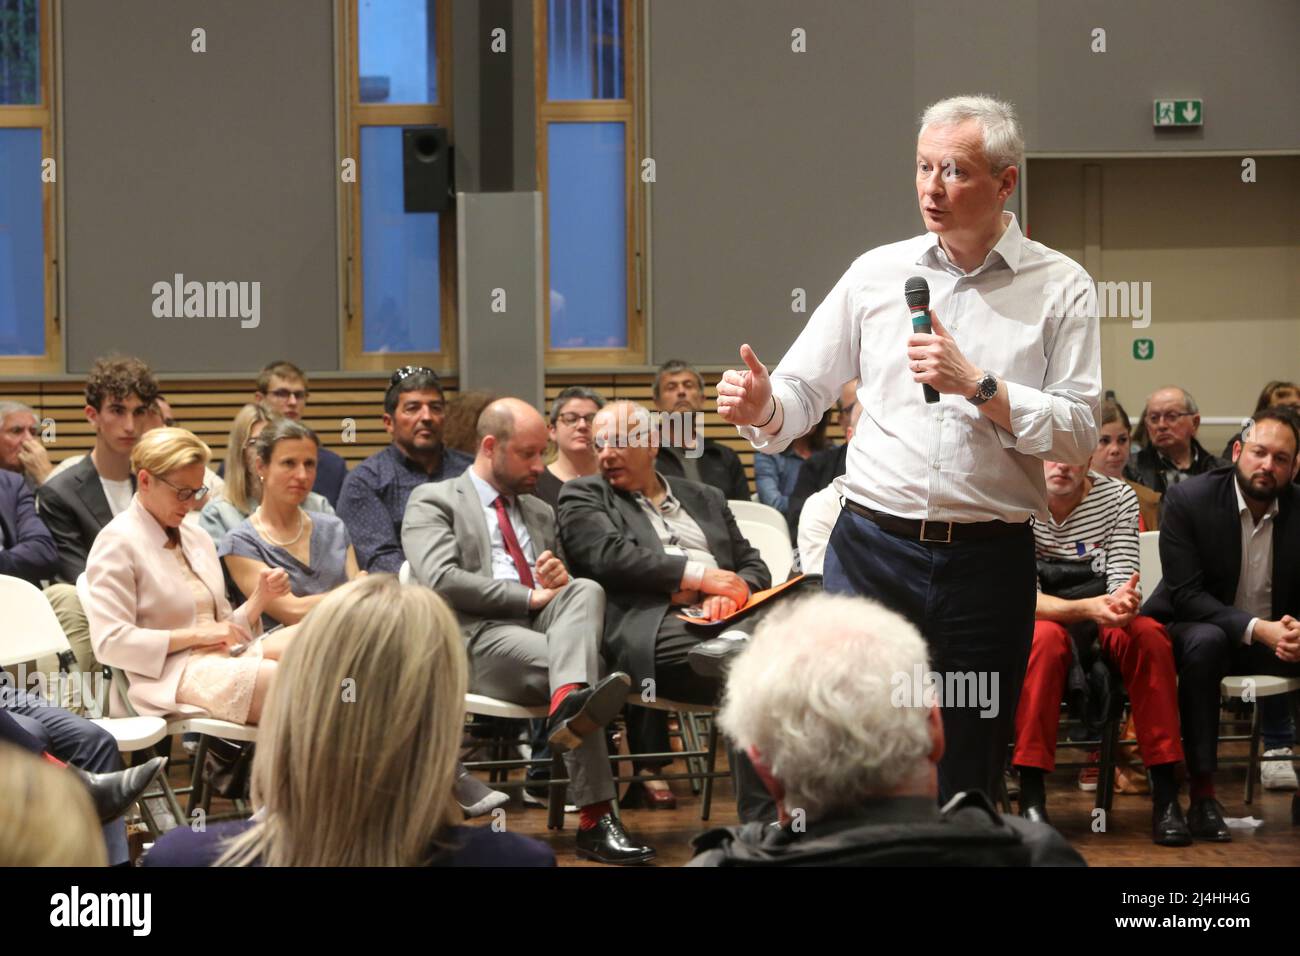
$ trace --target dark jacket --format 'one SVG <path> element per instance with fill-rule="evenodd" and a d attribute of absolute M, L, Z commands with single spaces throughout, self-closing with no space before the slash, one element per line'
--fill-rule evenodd
<path fill-rule="evenodd" d="M 727 500 L 750 500 L 751 493 L 742 462 L 737 454 L 731 448 L 710 439 L 705 439 L 701 455 L 695 459 L 698 465 L 702 481 L 722 491 Z M 663 446 L 657 458 L 656 466 L 661 474 L 671 477 L 686 477 L 682 448 Z"/>
<path fill-rule="evenodd" d="M 624 670 L 633 677 L 633 687 L 654 676 L 654 653 L 656 634 L 669 609 L 671 595 L 680 590 L 687 557 L 667 554 L 652 524 L 632 495 L 615 490 L 600 474 L 566 481 L 559 497 L 559 526 L 570 575 L 595 579 L 606 591 L 604 657 L 609 668 Z M 670 478 L 671 492 L 700 527 L 719 568 L 737 573 L 754 591 L 771 587 L 771 575 L 759 553 L 740 532 L 721 491 L 710 486 L 680 478 Z"/>
<path fill-rule="evenodd" d="M 807 498 L 829 485 L 837 477 L 846 473 L 849 442 L 825 449 L 815 453 L 801 464 L 794 488 L 790 495 L 786 515 L 792 539 L 797 541 L 799 517 Z"/>
<path fill-rule="evenodd" d="M 0 546 L 0 574 L 21 578 L 40 588 L 42 579 L 53 578 L 58 569 L 58 552 L 53 537 L 36 513 L 35 500 L 22 475 L 0 469 Z"/>
<path fill-rule="evenodd" d="M 1153 445 L 1148 444 L 1137 452 L 1125 469 L 1125 477 L 1157 492 L 1163 495 L 1169 490 L 1164 475 L 1164 468 L 1161 461 L 1162 456 Z M 1224 466 L 1227 462 L 1208 453 L 1194 437 L 1191 442 L 1192 454 L 1192 463 L 1186 474 L 1197 476 Z"/>
<path fill-rule="evenodd" d="M 1253 615 L 1233 607 L 1241 570 L 1241 527 L 1236 492 L 1235 465 L 1179 483 L 1165 495 L 1159 542 L 1163 579 L 1141 610 L 1163 623 L 1202 622 L 1218 625 L 1230 639 L 1240 639 Z M 1300 518 L 1296 517 L 1300 501 L 1300 488 L 1290 482 L 1281 489 L 1273 530 L 1272 621 L 1286 614 L 1300 614 Z"/>
<path fill-rule="evenodd" d="M 45 482 L 37 492 L 40 516 L 52 534 L 57 546 L 59 560 L 58 579 L 66 583 L 75 584 L 77 577 L 85 570 L 87 557 L 100 530 L 114 518 L 91 455 L 87 454 L 79 463 Z M 132 475 L 131 480 L 134 488 L 136 478 Z"/>
<path fill-rule="evenodd" d="M 687 866 L 1085 866 L 1083 858 L 1049 825 L 998 814 L 981 793 L 960 794 L 941 812 L 932 799 L 915 797 L 869 800 L 852 813 L 807 824 L 804 831 L 755 823 L 706 831 L 692 841 L 697 853 Z"/>

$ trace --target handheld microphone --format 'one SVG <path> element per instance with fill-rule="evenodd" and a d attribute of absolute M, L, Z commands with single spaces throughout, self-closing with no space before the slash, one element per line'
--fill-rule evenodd
<path fill-rule="evenodd" d="M 915 276 L 908 279 L 905 284 L 905 298 L 910 311 L 911 321 L 914 333 L 933 334 L 929 313 L 930 290 L 926 278 Z M 940 399 L 939 393 L 930 384 L 923 384 L 924 399 L 928 403 L 937 403 Z"/>

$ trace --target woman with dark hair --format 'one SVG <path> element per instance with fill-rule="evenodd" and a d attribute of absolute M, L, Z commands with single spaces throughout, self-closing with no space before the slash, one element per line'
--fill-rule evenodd
<path fill-rule="evenodd" d="M 1257 414 L 1264 409 L 1285 406 L 1295 413 L 1300 413 L 1300 386 L 1288 381 L 1273 380 L 1267 383 L 1258 396 L 1253 414 Z M 1232 461 L 1232 455 L 1234 444 L 1242 439 L 1244 429 L 1228 441 L 1221 457 L 1228 461 Z"/>
<path fill-rule="evenodd" d="M 443 428 L 443 443 L 447 446 L 472 456 L 476 454 L 478 446 L 477 424 L 481 411 L 499 397 L 488 391 L 475 390 L 459 393 L 447 403 Z"/>
<path fill-rule="evenodd" d="M 549 424 L 549 438 L 555 449 L 555 457 L 540 476 L 533 493 L 556 509 L 561 488 L 566 481 L 599 473 L 599 465 L 592 442 L 592 424 L 596 414 L 605 404 L 603 397 L 594 390 L 580 386 L 571 386 L 562 390 L 553 402 Z"/>
<path fill-rule="evenodd" d="M 1139 528 L 1143 531 L 1158 530 L 1159 503 L 1161 496 L 1158 492 L 1125 478 L 1124 471 L 1129 461 L 1131 424 L 1123 406 L 1113 399 L 1107 399 L 1101 404 L 1100 416 L 1099 443 L 1093 453 L 1090 465 L 1091 469 L 1108 477 L 1126 480 L 1136 493 L 1140 508 Z"/>

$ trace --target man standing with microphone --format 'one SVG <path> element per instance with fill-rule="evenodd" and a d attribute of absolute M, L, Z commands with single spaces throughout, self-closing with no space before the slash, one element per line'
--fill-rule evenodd
<path fill-rule="evenodd" d="M 849 267 L 771 375 L 747 344 L 739 351 L 748 369 L 726 372 L 718 387 L 718 412 L 759 450 L 775 454 L 817 422 L 845 382 L 860 376 L 861 416 L 848 453 L 846 474 L 836 482 L 846 504 L 831 536 L 824 569 L 825 590 L 873 597 L 916 623 L 929 643 L 932 670 L 938 673 L 946 746 L 939 768 L 940 799 L 971 788 L 994 794 L 1009 744 L 1034 627 L 1037 573 L 1029 518 L 1047 513 L 1042 459 L 1085 464 L 1097 442 L 1095 416 L 1101 393 L 1097 302 L 1092 280 L 1076 262 L 1025 237 L 1004 204 L 1017 185 L 1024 143 L 1012 106 L 984 96 L 958 96 L 932 105 L 922 117 L 916 156 L 916 189 L 926 234 L 869 250 Z M 976 688 L 992 690 L 992 706 L 982 706 Z"/>

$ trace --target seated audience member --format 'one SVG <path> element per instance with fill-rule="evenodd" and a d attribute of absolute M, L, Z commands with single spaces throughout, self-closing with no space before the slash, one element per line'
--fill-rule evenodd
<path fill-rule="evenodd" d="M 1293 414 L 1300 414 L 1300 387 L 1291 382 L 1275 380 L 1266 384 L 1257 399 L 1253 415 L 1267 408 L 1282 407 L 1290 409 Z M 1239 433 L 1229 440 L 1222 454 L 1222 458 L 1226 461 L 1232 460 L 1232 449 L 1236 442 L 1242 440 L 1242 433 Z"/>
<path fill-rule="evenodd" d="M 409 496 L 418 486 L 459 476 L 473 462 L 470 456 L 445 446 L 442 439 L 445 408 L 444 395 L 437 375 L 429 368 L 406 366 L 393 373 L 384 400 L 384 427 L 393 438 L 392 445 L 361 462 L 349 472 L 336 510 L 348 528 L 362 570 L 397 573 L 405 559 L 402 549 L 402 524 Z"/>
<path fill-rule="evenodd" d="M 701 376 L 690 364 L 680 360 L 670 360 L 659 367 L 653 388 L 654 401 L 659 412 L 678 417 L 668 419 L 661 436 L 659 468 L 665 475 L 682 477 L 718 488 L 727 500 L 750 500 L 750 489 L 740 457 L 728 446 L 702 436 L 702 426 L 696 435 L 696 422 L 701 421 L 705 397 L 704 384 Z"/>
<path fill-rule="evenodd" d="M 570 790 L 581 814 L 577 843 L 578 855 L 605 863 L 643 863 L 655 857 L 653 848 L 635 843 L 611 809 L 615 790 L 602 726 L 622 709 L 630 683 L 627 673 L 613 673 L 602 679 L 599 649 L 604 609 L 602 589 L 589 579 L 570 578 L 559 550 L 553 509 L 530 494 L 544 467 L 547 432 L 541 414 L 519 399 L 505 398 L 490 404 L 479 418 L 480 447 L 472 466 L 454 480 L 423 485 L 411 492 L 401 539 L 415 579 L 438 593 L 457 614 L 470 661 L 470 691 L 526 705 L 550 704 L 548 743 L 554 752 L 563 753 L 571 781 Z"/>
<path fill-rule="evenodd" d="M 442 600 L 425 588 L 399 585 L 394 575 L 361 578 L 330 593 L 302 627 L 302 636 L 288 648 L 262 725 L 252 771 L 252 800 L 258 811 L 256 819 L 209 824 L 203 833 L 181 825 L 164 835 L 144 859 L 144 866 L 552 866 L 555 857 L 544 843 L 494 827 L 459 827 L 461 813 L 450 796 L 462 730 L 467 679 L 465 653 L 457 624 Z M 337 689 L 351 684 L 360 689 L 353 699 Z"/>
<path fill-rule="evenodd" d="M 1166 494 L 1159 540 L 1163 579 L 1142 610 L 1168 626 L 1178 665 L 1180 713 L 1191 791 L 1188 822 L 1194 837 L 1225 842 L 1232 838 L 1215 795 L 1213 775 L 1216 768 L 1221 679 L 1230 674 L 1255 674 L 1300 677 L 1300 546 L 1300 488 L 1295 487 L 1299 433 L 1295 419 L 1285 410 L 1273 408 L 1260 411 L 1234 450 L 1234 465 L 1179 484 Z"/>
<path fill-rule="evenodd" d="M 1016 716 L 1016 741 L 1012 764 L 1019 770 L 1021 816 L 1048 823 L 1044 777 L 1054 769 L 1058 724 L 1066 687 L 1082 692 L 1095 645 L 1120 672 L 1131 699 L 1138 742 L 1153 783 L 1153 842 L 1165 846 L 1185 846 L 1192 842 L 1178 799 L 1176 768 L 1183 758 L 1178 719 L 1177 683 L 1171 644 L 1165 629 L 1150 617 L 1138 615 L 1138 501 L 1126 483 L 1077 466 L 1044 461 L 1049 519 L 1033 521 L 1039 584 L 1033 640 Z"/>
<path fill-rule="evenodd" d="M 471 390 L 459 393 L 447 403 L 444 419 L 443 432 L 443 442 L 446 447 L 466 454 L 472 458 L 476 454 L 478 442 L 477 431 L 478 418 L 485 407 L 500 397 L 484 390 Z"/>
<path fill-rule="evenodd" d="M 834 479 L 846 473 L 848 452 L 850 443 L 847 437 L 843 444 L 827 448 L 815 453 L 799 467 L 793 490 L 789 496 L 787 518 L 792 540 L 798 540 L 798 531 L 805 502 L 815 493 L 831 485 Z M 855 379 L 842 387 L 839 402 L 839 422 L 848 430 L 849 423 L 856 423 L 861 412 L 861 406 L 856 397 L 859 382 Z"/>
<path fill-rule="evenodd" d="M 982 793 L 961 793 L 939 810 L 937 769 L 945 744 L 939 707 L 922 699 L 899 700 L 899 678 L 929 671 L 925 643 L 916 629 L 899 615 L 865 599 L 823 594 L 788 604 L 765 619 L 748 647 L 733 661 L 718 723 L 748 755 L 777 803 L 780 825 L 747 824 L 715 829 L 696 837 L 693 866 L 939 865 L 952 866 L 1083 866 L 1083 860 L 1052 827 L 998 814 Z"/>
<path fill-rule="evenodd" d="M 58 571 L 58 552 L 52 535 L 37 515 L 33 493 L 20 475 L 10 471 L 0 470 L 0 574 L 20 578 L 39 588 L 43 580 L 53 578 Z"/>
<path fill-rule="evenodd" d="M 259 373 L 253 400 L 282 417 L 297 421 L 304 416 L 310 393 L 306 374 L 294 364 L 283 360 L 276 360 L 266 365 Z M 346 461 L 342 457 L 322 446 L 319 450 L 319 459 L 313 491 L 325 497 L 333 507 L 337 508 L 343 484 L 348 472 Z"/>
<path fill-rule="evenodd" d="M 93 841 L 107 849 L 109 865 L 123 865 L 129 862 L 125 823 L 121 816 L 148 786 L 166 762 L 163 757 L 155 757 L 140 766 L 124 770 L 116 741 L 107 730 L 23 690 L 0 686 L 0 742 L 0 748 L 9 744 L 61 766 L 69 766 L 89 792 L 102 827 L 102 839 Z M 13 802 L 0 800 L 0 806 L 10 812 L 0 812 L 0 818 L 11 816 L 14 809 L 37 802 L 28 795 Z M 0 839 L 0 853 L 10 841 Z"/>
<path fill-rule="evenodd" d="M 219 549 L 227 533 L 245 521 L 257 506 L 262 494 L 262 486 L 255 467 L 257 453 L 255 447 L 256 440 L 268 423 L 277 417 L 263 405 L 248 403 L 236 414 L 231 427 L 224 459 L 225 499 L 206 502 L 200 513 L 199 525 L 212 537 Z M 307 512 L 333 515 L 334 511 L 327 499 L 315 491 L 307 493 L 301 507 Z"/>
<path fill-rule="evenodd" d="M 218 551 L 240 595 L 252 594 L 267 569 L 281 568 L 289 577 L 289 592 L 266 602 L 263 624 L 296 624 L 331 590 L 359 574 L 356 559 L 343 521 L 333 514 L 309 514 L 302 506 L 314 482 L 318 441 L 314 432 L 296 420 L 280 419 L 262 428 L 254 448 L 256 473 L 261 490 L 260 503 L 247 519 L 226 535 Z"/>
<path fill-rule="evenodd" d="M 136 444 L 130 459 L 139 489 L 129 505 L 98 534 L 87 564 L 89 602 L 85 609 L 96 656 L 104 664 L 121 669 L 129 680 L 128 699 L 140 715 L 206 714 L 239 723 L 257 723 L 281 653 L 293 633 L 289 628 L 257 642 L 252 638 L 261 631 L 261 615 L 268 602 L 288 592 L 288 576 L 281 570 L 265 571 L 246 604 L 233 612 L 228 602 L 221 568 L 211 537 L 182 520 L 200 505 L 206 490 L 201 484 L 210 449 L 185 429 L 158 428 L 149 432 Z"/>
<path fill-rule="evenodd" d="M 47 480 L 54 469 L 41 438 L 40 420 L 31 408 L 19 402 L 0 401 L 0 469 L 21 475 L 33 491 Z"/>
<path fill-rule="evenodd" d="M 1196 402 L 1186 390 L 1176 386 L 1167 386 L 1153 393 L 1147 400 L 1144 416 L 1149 442 L 1134 454 L 1125 472 L 1125 477 L 1163 495 L 1173 486 L 1186 479 L 1223 466 L 1226 462 L 1208 453 L 1196 439 L 1201 419 Z"/>
<path fill-rule="evenodd" d="M 797 543 L 801 572 L 821 575 L 830 536 L 843 508 L 841 494 L 833 483 L 818 490 L 804 501 L 800 514 L 796 516 L 798 533 Z M 845 449 L 851 441 L 855 427 L 862 410 L 860 403 L 854 402 L 845 429 Z"/>
<path fill-rule="evenodd" d="M 754 460 L 755 485 L 759 502 L 777 509 L 788 519 L 790 498 L 802 464 L 815 453 L 835 445 L 826 438 L 826 431 L 830 422 L 831 413 L 829 408 L 812 431 L 796 439 L 782 452 L 775 454 L 757 453 Z"/>
<path fill-rule="evenodd" d="M 602 474 L 568 481 L 561 492 L 559 513 L 562 541 L 575 573 L 595 579 L 606 590 L 605 657 L 609 664 L 630 674 L 636 689 L 652 688 L 655 697 L 706 705 L 716 701 L 726 659 L 737 651 L 765 608 L 737 623 L 725 634 L 682 621 L 678 614 L 698 604 L 701 621 L 717 621 L 744 607 L 753 593 L 771 586 L 770 572 L 759 553 L 739 532 L 734 516 L 718 488 L 677 477 L 666 477 L 656 470 L 658 434 L 648 410 L 626 401 L 607 404 L 595 417 L 595 442 Z M 633 753 L 666 753 L 669 749 L 665 712 L 630 705 L 628 709 L 628 739 Z M 738 769 L 738 802 L 745 820 L 771 811 L 771 804 L 742 756 Z M 653 795 L 663 781 L 646 781 L 650 800 L 671 803 Z M 637 760 L 638 769 L 656 767 L 658 760 Z"/>
<path fill-rule="evenodd" d="M 107 865 L 106 846 L 100 834 L 90 798 L 79 783 L 44 760 L 26 753 L 17 747 L 0 743 L 0 805 L 7 809 L 0 816 L 0 867 L 102 867 Z"/>
<path fill-rule="evenodd" d="M 1144 485 L 1126 478 L 1125 471 L 1130 459 L 1130 435 L 1132 428 L 1130 421 L 1122 405 L 1110 398 L 1101 403 L 1100 416 L 1099 443 L 1093 453 L 1090 466 L 1092 470 L 1110 478 L 1126 481 L 1135 493 L 1139 504 L 1139 531 L 1158 531 L 1159 502 L 1161 495 Z"/>
<path fill-rule="evenodd" d="M 537 483 L 534 493 L 554 509 L 558 507 L 558 497 L 563 484 L 570 480 L 595 474 L 600 470 L 592 442 L 592 424 L 596 414 L 605 404 L 603 397 L 593 390 L 580 386 L 572 386 L 562 390 L 553 403 L 550 416 L 549 437 L 556 450 L 556 457 L 543 472 Z"/>

